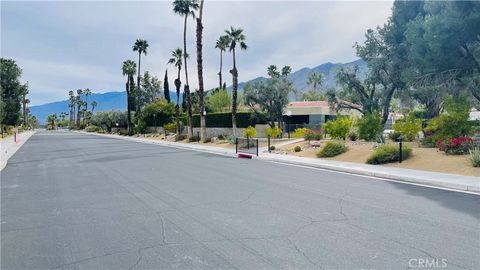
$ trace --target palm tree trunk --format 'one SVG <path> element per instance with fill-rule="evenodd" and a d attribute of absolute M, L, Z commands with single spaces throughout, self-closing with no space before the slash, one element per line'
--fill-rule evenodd
<path fill-rule="evenodd" d="M 141 57 L 141 51 L 139 51 L 138 68 L 137 78 L 137 82 L 136 101 L 136 108 L 137 124 L 139 124 L 140 120 L 140 81 Z"/>
<path fill-rule="evenodd" d="M 193 135 L 193 120 L 191 104 L 190 99 L 190 93 L 188 75 L 187 54 L 186 38 L 187 22 L 188 14 L 185 15 L 184 24 L 184 67 L 186 80 L 184 88 L 185 94 L 185 99 L 187 107 L 188 123 L 189 128 L 188 129 L 188 138 L 191 138 Z"/>
<path fill-rule="evenodd" d="M 204 92 L 203 72 L 202 43 L 202 35 L 203 29 L 202 20 L 202 16 L 204 0 L 200 0 L 199 16 L 196 21 L 197 21 L 196 37 L 197 39 L 197 66 L 198 72 L 199 90 L 199 99 L 200 121 L 200 139 L 203 143 L 206 139 L 206 123 L 205 119 Z"/>
<path fill-rule="evenodd" d="M 220 50 L 220 67 L 218 75 L 219 75 L 219 90 L 223 89 L 222 88 L 222 72 L 223 52 L 224 51 Z"/>
<path fill-rule="evenodd" d="M 237 102 L 237 96 L 238 78 L 238 74 L 236 66 L 235 48 L 234 47 L 232 52 L 233 58 L 233 68 L 230 72 L 232 73 L 233 80 L 232 89 L 232 123 L 233 135 L 236 136 L 236 122 Z"/>
<path fill-rule="evenodd" d="M 131 116 L 130 99 L 130 88 L 129 90 L 131 76 L 129 75 L 128 74 L 126 85 L 127 103 L 127 132 L 130 136 L 131 132 Z M 92 114 L 93 112 L 93 107 L 92 109 Z"/>
<path fill-rule="evenodd" d="M 176 117 L 176 140 L 178 140 L 180 136 L 180 108 L 179 106 L 180 90 L 181 85 L 180 80 L 180 74 L 181 70 L 179 65 L 178 71 L 177 78 L 175 81 L 176 93 L 176 97 L 177 97 L 175 109 Z"/>

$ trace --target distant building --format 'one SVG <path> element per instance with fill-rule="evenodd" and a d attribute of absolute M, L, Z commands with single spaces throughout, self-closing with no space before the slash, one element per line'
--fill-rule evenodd
<path fill-rule="evenodd" d="M 290 102 L 284 110 L 284 120 L 287 125 L 291 131 L 299 127 L 305 127 L 315 129 L 320 128 L 322 124 L 328 121 L 336 118 L 337 114 L 344 115 L 348 115 L 361 116 L 361 113 L 359 111 L 350 109 L 343 109 L 337 112 L 335 108 L 332 108 L 327 101 L 296 101 L 294 102 Z"/>

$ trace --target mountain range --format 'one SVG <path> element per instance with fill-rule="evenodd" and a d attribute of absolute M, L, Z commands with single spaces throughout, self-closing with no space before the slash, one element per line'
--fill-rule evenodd
<path fill-rule="evenodd" d="M 352 68 L 358 65 L 359 71 L 359 76 L 363 79 L 368 69 L 367 65 L 362 59 L 347 63 L 325 63 L 313 68 L 302 68 L 290 74 L 288 78 L 290 79 L 298 93 L 305 92 L 312 88 L 307 84 L 309 74 L 313 72 L 321 73 L 323 76 L 323 83 L 320 90 L 324 90 L 330 88 L 337 88 L 335 76 L 338 70 L 342 68 Z M 94 111 L 122 110 L 126 109 L 126 91 L 111 91 L 113 92 L 99 93 L 92 93 L 89 97 L 89 103 L 95 100 L 98 104 Z M 68 104 L 68 100 L 59 101 L 30 107 L 31 114 L 35 116 L 41 124 L 45 123 L 47 116 L 56 112 L 58 116 L 61 112 L 69 112 Z M 264 80 L 266 80 L 265 76 L 256 78 L 245 82 L 240 82 L 238 88 L 240 93 L 241 92 L 246 83 Z M 174 92 L 170 92 L 170 95 L 174 100 L 176 96 Z M 295 99 L 295 97 L 291 94 L 290 99 Z M 228 87 L 229 91 L 232 87 Z"/>

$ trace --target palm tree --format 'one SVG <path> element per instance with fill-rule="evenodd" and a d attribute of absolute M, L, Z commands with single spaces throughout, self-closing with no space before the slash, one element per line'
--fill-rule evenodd
<path fill-rule="evenodd" d="M 291 67 L 287 65 L 288 66 L 285 66 L 283 67 L 281 72 L 282 76 L 288 76 L 291 72 L 292 71 Z"/>
<path fill-rule="evenodd" d="M 76 102 L 75 100 L 77 107 L 77 116 L 76 123 L 77 127 L 80 127 L 80 116 L 81 108 L 83 104 L 83 101 L 81 100 L 81 96 L 83 92 L 83 90 L 79 89 L 77 91 Z"/>
<path fill-rule="evenodd" d="M 184 56 L 184 54 L 181 48 L 175 48 L 171 53 L 171 57 L 168 61 L 169 64 L 173 64 L 177 69 L 178 70 L 177 75 L 177 79 L 175 79 L 176 95 L 177 99 L 176 100 L 176 108 L 175 106 L 176 114 L 176 133 L 177 139 L 179 138 L 180 134 L 180 112 L 179 105 L 180 91 L 181 83 L 180 76 L 182 64 L 182 60 Z M 188 54 L 186 57 L 188 58 Z"/>
<path fill-rule="evenodd" d="M 93 115 L 94 110 L 97 106 L 98 105 L 96 101 L 93 101 L 91 104 L 91 111 Z"/>
<path fill-rule="evenodd" d="M 139 52 L 138 53 L 138 69 L 137 78 L 136 109 L 137 121 L 139 122 L 140 120 L 140 116 L 139 118 L 141 108 L 140 101 L 141 94 L 140 93 L 140 89 L 141 69 L 141 54 L 147 55 L 147 49 L 149 45 L 147 41 L 142 39 L 137 39 L 133 46 L 133 51 Z"/>
<path fill-rule="evenodd" d="M 220 69 L 218 74 L 219 76 L 219 88 L 221 91 L 222 87 L 222 74 L 223 56 L 223 52 L 225 52 L 229 45 L 229 37 L 224 35 L 217 39 L 215 47 L 216 48 L 220 50 Z"/>
<path fill-rule="evenodd" d="M 69 92 L 69 99 L 70 117 L 70 124 L 71 126 L 74 122 L 75 118 L 75 102 L 74 93 L 71 89 Z"/>
<path fill-rule="evenodd" d="M 188 55 L 186 43 L 187 24 L 187 20 L 189 16 L 195 17 L 195 12 L 199 7 L 198 0 L 175 0 L 173 3 L 173 9 L 174 13 L 179 15 L 184 16 L 184 30 L 183 34 L 184 40 L 184 59 L 185 81 L 184 90 L 186 94 L 186 101 L 188 112 L 188 121 L 189 123 L 188 136 L 190 139 L 193 135 L 193 128 L 192 111 L 190 99 L 190 95 L 188 75 L 187 55 Z"/>
<path fill-rule="evenodd" d="M 309 75 L 307 84 L 309 85 L 313 85 L 313 89 L 316 93 L 317 90 L 317 87 L 321 85 L 323 82 L 323 78 L 321 73 L 320 73 L 313 72 Z"/>
<path fill-rule="evenodd" d="M 131 133 L 131 97 L 133 89 L 130 88 L 133 82 L 133 77 L 136 71 L 136 63 L 131 60 L 127 60 L 123 62 L 122 71 L 123 76 L 127 76 L 126 88 L 127 100 L 127 131 L 130 136 Z M 92 111 L 93 113 L 93 108 Z"/>
<path fill-rule="evenodd" d="M 200 116 L 200 139 L 203 143 L 206 138 L 206 133 L 205 110 L 204 90 L 203 73 L 203 69 L 202 38 L 203 29 L 202 18 L 203 12 L 204 0 L 200 0 L 199 15 L 196 20 L 197 24 L 196 30 L 197 52 L 197 65 L 199 86 L 198 93 L 198 97 Z"/>
<path fill-rule="evenodd" d="M 278 71 L 278 69 L 276 65 L 269 65 L 271 66 L 267 67 L 267 74 L 272 78 L 278 77 L 281 74 Z"/>
<path fill-rule="evenodd" d="M 91 90 L 88 88 L 84 90 L 83 93 L 85 96 L 85 105 L 84 103 L 85 109 L 84 114 L 83 116 L 85 120 L 85 113 L 88 112 L 88 97 L 91 93 Z"/>
<path fill-rule="evenodd" d="M 228 37 L 229 41 L 229 49 L 233 56 L 233 68 L 229 71 L 232 75 L 233 79 L 232 90 L 232 121 L 233 135 L 236 136 L 236 120 L 237 100 L 238 78 L 238 71 L 236 67 L 236 57 L 235 52 L 237 44 L 239 45 L 241 50 L 246 50 L 247 48 L 245 35 L 243 33 L 243 29 L 239 28 L 234 28 L 233 25 L 230 29 L 225 31 Z"/>

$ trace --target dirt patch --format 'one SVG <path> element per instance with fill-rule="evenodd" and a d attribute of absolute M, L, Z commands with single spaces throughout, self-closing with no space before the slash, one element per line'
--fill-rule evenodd
<path fill-rule="evenodd" d="M 400 168 L 404 168 L 438 172 L 474 176 L 480 177 L 480 168 L 476 168 L 471 165 L 468 155 L 446 155 L 435 148 L 424 148 L 418 147 L 417 143 L 407 143 L 412 149 L 412 156 L 401 163 L 390 163 L 379 166 L 384 166 Z M 375 143 L 363 142 L 347 142 L 349 149 L 347 152 L 332 158 L 324 158 L 331 160 L 359 163 L 365 164 L 367 159 L 375 149 Z M 302 157 L 315 158 L 319 148 L 315 149 L 310 146 L 308 142 L 302 142 L 289 145 L 280 148 L 274 152 L 281 154 L 292 155 Z M 302 152 L 293 152 L 294 146 L 301 146 Z M 327 141 L 323 140 L 320 142 L 321 146 Z"/>

